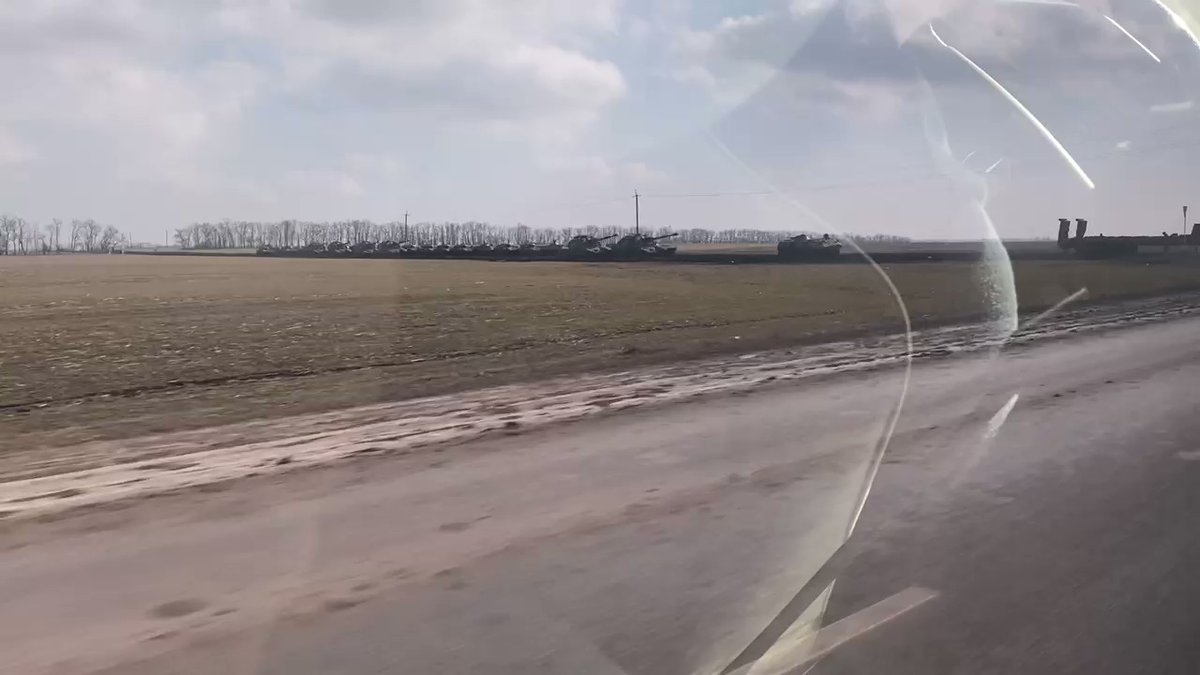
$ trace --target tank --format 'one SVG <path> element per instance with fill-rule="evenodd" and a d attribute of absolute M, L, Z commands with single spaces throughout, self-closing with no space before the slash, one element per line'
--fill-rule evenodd
<path fill-rule="evenodd" d="M 404 242 L 388 240 L 376 244 L 375 251 L 377 255 L 388 256 L 398 256 L 403 255 L 411 251 L 412 246 Z"/>
<path fill-rule="evenodd" d="M 573 236 L 566 245 L 567 252 L 572 256 L 577 256 L 596 257 L 608 254 L 613 250 L 601 242 L 618 237 L 617 233 L 599 238 L 588 235 L 581 235 Z"/>
<path fill-rule="evenodd" d="M 841 242 L 826 233 L 819 238 L 802 234 L 780 242 L 777 247 L 779 257 L 790 260 L 813 261 L 829 261 L 836 260 L 840 257 L 842 246 Z"/>
<path fill-rule="evenodd" d="M 534 257 L 540 254 L 539 250 L 539 246 L 531 242 L 523 242 L 511 249 L 510 255 L 521 257 Z"/>
<path fill-rule="evenodd" d="M 354 256 L 364 256 L 362 257 L 373 255 L 376 251 L 376 243 L 372 242 L 357 242 L 349 247 L 349 253 Z"/>
<path fill-rule="evenodd" d="M 644 258 L 663 257 L 674 255 L 676 248 L 660 246 L 657 242 L 663 239 L 678 236 L 676 232 L 655 237 L 639 234 L 631 234 L 623 236 L 614 247 L 616 255 L 622 258 Z"/>
<path fill-rule="evenodd" d="M 560 256 L 564 253 L 565 249 L 563 245 L 556 241 L 545 244 L 537 245 L 536 246 L 532 245 L 534 254 L 541 256 L 551 257 Z"/>

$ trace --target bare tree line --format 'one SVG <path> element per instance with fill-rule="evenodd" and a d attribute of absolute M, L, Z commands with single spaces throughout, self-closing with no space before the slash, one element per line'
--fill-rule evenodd
<path fill-rule="evenodd" d="M 216 223 L 198 222 L 175 230 L 175 244 L 185 249 L 255 248 L 260 246 L 295 247 L 316 244 L 395 241 L 424 245 L 470 245 L 532 242 L 540 244 L 565 241 L 580 233 L 598 237 L 631 232 L 631 228 L 603 226 L 535 228 L 524 225 L 500 226 L 474 221 L 463 222 L 377 223 L 367 220 L 327 222 L 295 221 L 265 222 L 224 220 Z M 68 224 L 57 218 L 41 225 L 18 216 L 0 215 L 0 255 L 28 255 L 71 252 L 106 252 L 131 245 L 130 237 L 113 225 L 103 225 L 92 219 L 73 219 Z M 662 227 L 645 231 L 656 236 L 677 233 L 676 243 L 743 244 L 772 244 L 804 231 L 775 231 L 749 228 L 709 229 L 701 228 L 673 229 Z M 906 242 L 907 238 L 885 235 L 851 235 L 854 240 Z"/>
<path fill-rule="evenodd" d="M 91 219 L 81 220 L 74 218 L 64 230 L 64 222 L 57 218 L 41 226 L 18 216 L 0 215 L 0 255 L 31 255 L 70 252 L 106 252 L 129 245 L 129 237 L 112 225 L 104 226 Z"/>
<path fill-rule="evenodd" d="M 216 223 L 206 222 L 195 223 L 175 230 L 175 243 L 183 249 L 230 249 L 266 246 L 281 248 L 340 242 L 353 245 L 362 242 L 407 242 L 416 245 L 480 245 L 563 242 L 580 233 L 599 237 L 632 232 L 632 228 L 605 226 L 535 228 L 524 225 L 499 226 L 481 222 L 424 222 L 409 224 L 398 222 L 377 223 L 366 220 L 352 220 L 332 222 L 314 222 L 290 220 L 278 222 L 261 222 L 224 220 Z M 663 227 L 645 231 L 656 236 L 677 233 L 676 243 L 744 244 L 749 243 L 772 244 L 794 235 L 807 232 L 787 232 L 745 228 L 714 230 L 699 228 L 677 229 Z M 852 235 L 855 240 L 907 242 L 907 238 L 884 235 Z"/>

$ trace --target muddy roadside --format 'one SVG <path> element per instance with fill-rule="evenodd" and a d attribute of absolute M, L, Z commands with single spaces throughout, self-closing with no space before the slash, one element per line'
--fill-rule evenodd
<path fill-rule="evenodd" d="M 58 513 L 90 505 L 217 484 L 249 476 L 279 474 L 351 459 L 408 456 L 492 434 L 514 434 L 580 418 L 790 383 L 799 380 L 837 376 L 878 368 L 901 367 L 911 360 L 942 358 L 985 350 L 1012 350 L 1037 341 L 1067 338 L 1081 332 L 1104 331 L 1200 313 L 1200 293 L 1081 307 L 1040 320 L 1025 317 L 1025 327 L 1010 336 L 989 323 L 916 330 L 909 340 L 901 333 L 789 349 L 764 351 L 621 372 L 552 379 L 537 383 L 485 388 L 465 393 L 351 408 L 343 410 L 119 440 L 95 441 L 46 451 L 7 454 L 0 463 L 0 480 L 4 480 L 0 509 L 9 520 Z"/>

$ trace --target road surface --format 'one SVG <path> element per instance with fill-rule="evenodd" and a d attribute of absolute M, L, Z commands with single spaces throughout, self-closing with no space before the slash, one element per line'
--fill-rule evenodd
<path fill-rule="evenodd" d="M 761 631 L 843 541 L 874 452 L 906 382 L 903 368 L 766 386 L 756 391 L 604 416 L 540 430 L 191 491 L 45 522 L 10 525 L 0 566 L 0 671 L 19 673 L 633 673 L 718 672 Z M 1180 320 L 919 363 L 912 370 L 903 409 L 867 506 L 832 585 L 755 672 L 864 673 L 1199 673 L 1200 538 L 1192 519 L 1200 503 L 1197 385 L 1200 380 L 1200 318 Z"/>

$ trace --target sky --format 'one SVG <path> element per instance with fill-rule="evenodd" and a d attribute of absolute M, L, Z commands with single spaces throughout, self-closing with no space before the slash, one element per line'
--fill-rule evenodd
<path fill-rule="evenodd" d="M 651 227 L 748 228 L 894 234 L 916 238 L 1053 237 L 1058 217 L 1086 217 L 1096 234 L 1149 233 L 1183 228 L 1181 205 L 1192 204 L 1200 221 L 1199 44 L 1192 29 L 1200 10 L 1192 0 L 749 0 L 738 1 L 490 0 L 0 0 L 0 76 L 9 86 L 0 103 L 0 211 L 34 220 L 89 218 L 120 227 L 142 241 L 160 241 L 171 227 L 214 220 L 342 220 L 482 221 L 537 226 L 632 225 L 634 191 L 641 193 L 641 223 Z"/>

